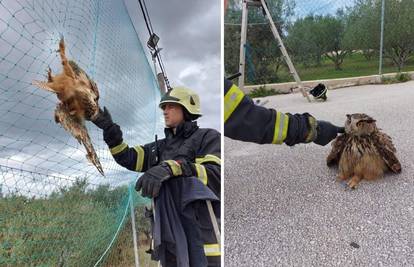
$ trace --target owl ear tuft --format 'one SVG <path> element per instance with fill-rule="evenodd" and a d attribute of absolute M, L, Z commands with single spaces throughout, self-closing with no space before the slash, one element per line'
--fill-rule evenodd
<path fill-rule="evenodd" d="M 346 116 L 349 120 L 351 117 L 351 115 L 350 114 L 346 114 Z"/>

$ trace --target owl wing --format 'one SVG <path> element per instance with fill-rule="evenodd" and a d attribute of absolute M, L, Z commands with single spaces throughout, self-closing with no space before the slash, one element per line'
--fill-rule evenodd
<path fill-rule="evenodd" d="M 96 153 L 88 133 L 87 129 L 84 124 L 84 122 L 80 120 L 75 116 L 70 115 L 68 110 L 63 103 L 57 105 L 55 112 L 55 121 L 61 124 L 64 129 L 69 132 L 72 136 L 76 138 L 79 143 L 83 144 L 87 152 L 86 158 L 97 168 L 100 173 L 104 176 L 104 173 L 98 157 Z"/>
<path fill-rule="evenodd" d="M 345 146 L 348 136 L 347 134 L 341 134 L 343 135 L 339 135 L 333 142 L 332 145 L 332 149 L 330 153 L 327 158 L 327 164 L 328 166 L 332 166 L 338 164 L 339 161 Z"/>
<path fill-rule="evenodd" d="M 99 99 L 99 93 L 97 85 L 94 81 L 90 79 L 89 81 L 90 81 L 91 88 L 93 92 L 94 92 L 96 97 L 95 100 L 98 101 Z"/>
<path fill-rule="evenodd" d="M 41 89 L 55 93 L 57 92 L 48 85 L 51 83 L 40 81 L 34 80 L 33 82 L 32 80 L 32 85 L 33 85 Z"/>
<path fill-rule="evenodd" d="M 70 60 L 69 63 L 74 71 L 78 79 L 82 80 L 88 85 L 90 89 L 95 95 L 95 100 L 98 100 L 99 98 L 99 92 L 96 83 L 91 79 L 90 78 L 83 69 L 78 66 L 77 63 L 72 60 Z"/>
<path fill-rule="evenodd" d="M 99 110 L 98 100 L 99 98 L 99 92 L 96 83 L 88 77 L 88 76 L 75 62 L 71 61 L 72 68 L 75 70 L 76 78 L 82 82 L 82 86 L 78 86 L 76 89 L 77 93 L 77 97 L 81 100 L 82 104 L 85 109 L 85 119 L 89 120 L 93 119 L 98 114 Z"/>
<path fill-rule="evenodd" d="M 396 149 L 392 142 L 392 141 L 391 137 L 384 133 L 380 132 L 375 136 L 375 140 L 374 144 L 380 155 L 385 162 L 386 164 L 392 172 L 396 173 L 400 173 L 401 171 L 401 165 L 397 157 L 396 156 Z"/>

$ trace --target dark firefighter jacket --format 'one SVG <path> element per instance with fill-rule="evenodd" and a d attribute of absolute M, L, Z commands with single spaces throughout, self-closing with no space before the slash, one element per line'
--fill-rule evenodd
<path fill-rule="evenodd" d="M 293 114 L 279 112 L 275 110 L 255 105 L 251 99 L 247 96 L 235 85 L 230 81 L 226 79 L 224 81 L 225 94 L 224 101 L 224 135 L 233 139 L 262 144 L 282 144 L 283 142 L 288 145 L 294 145 L 298 143 L 303 143 L 311 141 L 309 118 L 313 118 L 308 113 L 291 115 Z"/>
<path fill-rule="evenodd" d="M 188 121 L 177 126 L 175 135 L 170 128 L 165 128 L 165 138 L 145 145 L 141 145 L 130 147 L 123 141 L 122 132 L 116 123 L 104 131 L 104 140 L 108 145 L 113 156 L 116 162 L 122 166 L 132 171 L 143 172 L 165 160 L 185 160 L 192 163 L 193 174 L 220 199 L 220 186 L 221 182 L 220 178 L 221 158 L 220 133 L 213 129 L 202 129 L 198 127 L 196 122 L 189 122 Z M 219 258 L 220 254 L 220 248 L 216 241 L 213 229 L 207 208 L 204 206 L 197 210 L 197 216 L 200 220 L 200 224 L 210 226 L 202 228 L 202 234 L 204 242 L 204 248 L 207 256 L 213 258 Z M 220 216 L 219 205 L 214 205 L 216 215 Z"/>
<path fill-rule="evenodd" d="M 200 210 L 205 210 L 206 200 L 210 200 L 215 210 L 219 212 L 219 202 L 217 196 L 196 177 L 182 177 L 178 179 L 169 179 L 161 188 L 158 197 L 154 199 L 155 211 L 155 217 L 152 223 L 154 226 L 153 232 L 154 244 L 153 259 L 161 261 L 162 266 L 169 267 L 173 266 L 186 267 L 193 267 L 220 266 L 220 257 L 217 256 L 205 258 L 206 254 L 218 253 L 215 236 L 211 236 L 211 221 L 209 216 L 204 212 L 199 213 Z M 199 236 L 204 236 L 207 240 L 208 245 L 204 245 Z M 198 218 L 198 216 L 207 216 L 203 218 Z M 219 213 L 215 215 L 219 218 Z M 153 223 L 158 221 L 163 223 Z"/>

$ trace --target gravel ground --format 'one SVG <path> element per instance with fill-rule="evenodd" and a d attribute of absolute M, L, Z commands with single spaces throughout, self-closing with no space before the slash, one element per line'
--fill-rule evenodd
<path fill-rule="evenodd" d="M 224 180 L 225 204 L 225 266 L 414 266 L 414 81 L 405 83 L 388 85 L 372 85 L 353 87 L 330 91 L 326 103 L 309 103 L 298 94 L 267 97 L 267 107 L 276 107 L 279 111 L 295 113 L 309 112 L 317 118 L 341 125 L 345 123 L 345 114 L 363 112 L 376 118 L 378 127 L 391 136 L 397 149 L 397 155 L 402 165 L 402 173 L 398 175 L 388 174 L 383 178 L 373 182 L 362 181 L 356 190 L 351 190 L 336 180 L 337 168 L 329 169 L 324 162 L 332 146 L 322 147 L 314 144 L 298 145 L 292 148 L 285 145 L 259 145 L 240 142 L 225 138 L 225 176 Z"/>

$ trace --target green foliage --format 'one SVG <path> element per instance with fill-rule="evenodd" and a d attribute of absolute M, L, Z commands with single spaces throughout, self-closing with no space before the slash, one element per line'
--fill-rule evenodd
<path fill-rule="evenodd" d="M 406 73 L 398 73 L 395 78 L 400 82 L 406 82 L 411 80 L 411 77 Z"/>
<path fill-rule="evenodd" d="M 344 42 L 349 49 L 362 50 L 367 59 L 370 59 L 375 52 L 379 50 L 380 43 L 380 22 L 381 24 L 380 10 L 378 7 L 378 1 L 370 0 L 358 0 L 354 7 L 350 8 L 347 17 L 346 16 L 347 25 L 344 38 Z"/>
<path fill-rule="evenodd" d="M 266 89 L 265 85 L 251 91 L 248 95 L 252 98 L 263 97 L 280 94 L 279 92 L 274 89 Z"/>
<path fill-rule="evenodd" d="M 403 0 L 399 1 L 391 0 L 387 0 L 386 4 L 384 32 L 384 43 L 385 55 L 390 58 L 391 58 L 400 73 L 402 68 L 410 56 L 414 55 L 414 15 L 413 17 L 414 4 L 414 0 Z"/>
<path fill-rule="evenodd" d="M 333 78 L 359 76 L 377 74 L 378 68 L 381 15 L 381 0 L 355 0 L 354 5 L 343 10 L 338 10 L 335 15 L 315 16 L 311 14 L 291 22 L 293 6 L 291 1 L 278 1 L 268 2 L 268 6 L 274 8 L 272 16 L 302 80 L 309 80 L 320 79 L 320 77 Z M 414 0 L 385 0 L 384 49 L 384 59 L 383 72 L 406 71 L 413 68 L 411 60 L 414 54 L 414 17 L 412 13 L 414 6 Z M 252 49 L 252 59 L 255 76 L 253 81 L 247 80 L 246 84 L 262 84 L 280 82 L 292 80 L 278 49 L 267 23 L 257 25 L 249 25 L 248 34 L 248 42 Z M 238 69 L 238 65 L 240 34 L 240 26 L 225 25 L 225 68 L 228 73 L 235 73 Z M 241 5 L 234 2 L 227 14 L 225 23 L 241 23 Z M 258 21 L 260 17 L 260 12 L 249 15 L 249 23 Z M 355 62 L 353 54 L 362 55 L 366 62 Z M 279 9 L 283 5 L 288 6 L 285 13 Z M 324 69 L 328 66 L 335 68 L 336 72 Z M 326 64 L 326 57 L 334 64 Z M 246 65 L 246 71 L 253 69 Z M 390 61 L 394 66 L 389 65 Z"/>
<path fill-rule="evenodd" d="M 296 62 L 300 62 L 306 66 L 313 63 L 318 66 L 321 64 L 322 55 L 325 55 L 335 63 L 335 68 L 339 70 L 344 58 L 349 52 L 343 41 L 345 28 L 344 18 L 344 14 L 339 11 L 336 17 L 328 15 L 324 16 L 315 16 L 311 15 L 297 20 L 288 28 L 288 36 L 286 42 L 290 52 L 294 57 Z"/>
<path fill-rule="evenodd" d="M 113 267 L 134 266 L 133 236 L 131 222 L 129 218 L 125 225 L 112 249 L 110 254 L 108 256 L 104 266 Z M 145 210 L 143 206 L 135 207 L 135 216 L 137 236 L 139 257 L 140 266 L 157 266 L 157 262 L 150 260 L 150 254 L 144 252 L 149 249 L 151 240 L 149 239 L 150 227 L 150 220 L 144 216 Z"/>
<path fill-rule="evenodd" d="M 94 190 L 88 188 L 87 180 L 78 180 L 71 187 L 62 189 L 47 198 L 29 198 L 22 196 L 8 196 L 0 199 L 0 256 L 0 265 L 20 266 L 24 265 L 41 266 L 93 266 L 109 244 L 113 237 L 122 219 L 128 200 L 128 187 L 120 187 L 112 190 L 107 186 L 100 186 Z"/>
<path fill-rule="evenodd" d="M 361 52 L 356 52 L 349 55 L 341 66 L 342 70 L 337 72 L 334 68 L 334 65 L 332 61 L 323 57 L 320 66 L 307 67 L 301 64 L 295 66 L 300 76 L 303 81 L 314 80 L 353 77 L 372 75 L 378 75 L 378 55 L 374 56 L 368 61 Z M 391 73 L 396 72 L 396 68 L 390 59 L 386 58 L 385 57 L 383 67 L 383 73 Z M 293 78 L 289 73 L 287 69 L 283 68 L 278 73 L 281 82 L 294 82 Z M 414 58 L 410 58 L 403 67 L 403 72 L 414 71 Z"/>
<path fill-rule="evenodd" d="M 321 35 L 321 29 L 317 26 L 321 25 L 317 22 L 321 17 L 309 16 L 298 20 L 288 28 L 289 33 L 286 41 L 286 45 L 289 49 L 290 54 L 293 56 L 295 62 L 300 62 L 306 66 L 314 64 L 318 66 L 320 65 L 321 58 L 324 52 L 324 49 L 321 42 L 318 41 Z"/>
<path fill-rule="evenodd" d="M 411 15 L 414 8 L 414 1 L 410 0 L 385 0 L 384 28 L 384 55 L 391 59 L 399 73 L 409 58 L 414 52 L 414 16 Z M 380 27 L 381 1 L 369 0 L 359 0 L 351 10 L 348 19 L 349 26 L 347 30 L 346 37 L 347 43 L 355 49 L 373 52 L 379 48 L 380 32 Z"/>
<path fill-rule="evenodd" d="M 397 73 L 395 76 L 395 77 L 390 78 L 386 77 L 382 77 L 382 83 L 387 84 L 399 83 L 406 82 L 411 80 L 411 77 L 406 73 Z"/>
<path fill-rule="evenodd" d="M 280 51 L 275 41 L 269 26 L 266 24 L 267 20 L 263 14 L 261 9 L 257 8 L 250 8 L 249 13 L 248 22 L 252 24 L 248 26 L 247 42 L 252 49 L 251 54 L 251 59 L 254 66 L 249 66 L 246 61 L 246 69 L 254 70 L 255 81 L 246 81 L 249 83 L 269 83 L 278 81 L 277 72 L 283 63 Z M 225 69 L 228 74 L 232 74 L 237 72 L 239 68 L 241 10 L 241 6 L 238 2 L 230 1 L 229 7 L 226 13 L 225 21 L 226 23 L 224 35 Z M 292 1 L 282 0 L 269 0 L 267 3 L 273 19 L 278 27 L 279 33 L 282 37 L 292 14 L 293 6 Z"/>

